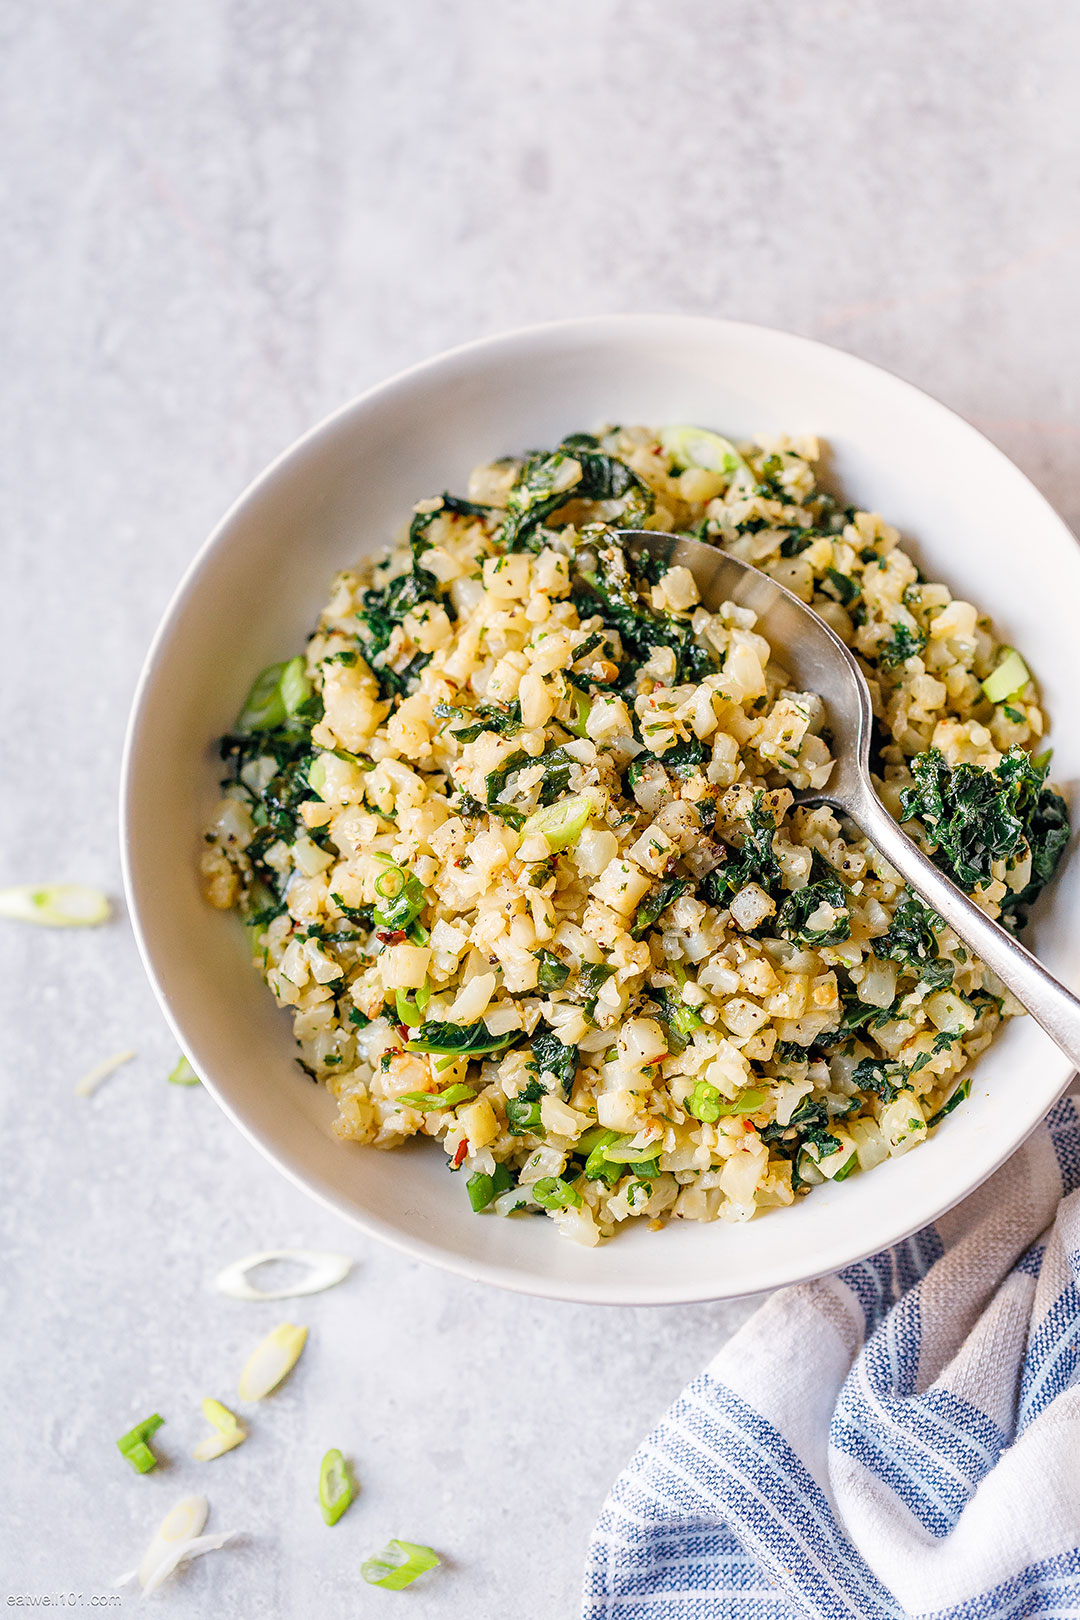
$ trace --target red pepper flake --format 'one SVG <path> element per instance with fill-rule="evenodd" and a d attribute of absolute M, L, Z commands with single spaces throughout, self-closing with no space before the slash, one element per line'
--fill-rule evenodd
<path fill-rule="evenodd" d="M 410 1036 L 408 1029 L 405 1025 L 399 1024 L 397 1027 L 397 1031 L 402 1042 L 406 1044 L 408 1043 Z"/>
<path fill-rule="evenodd" d="M 381 929 L 376 931 L 376 938 L 384 945 L 389 945 L 401 943 L 405 940 L 407 936 L 405 930 L 383 930 Z"/>
<path fill-rule="evenodd" d="M 452 1162 L 452 1169 L 459 1169 L 467 1154 L 468 1148 L 468 1139 L 463 1137 L 459 1144 Z"/>

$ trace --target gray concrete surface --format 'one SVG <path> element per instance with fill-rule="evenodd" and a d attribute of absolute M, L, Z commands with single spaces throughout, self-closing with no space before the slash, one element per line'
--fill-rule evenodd
<path fill-rule="evenodd" d="M 6 0 L 0 4 L 3 258 L 2 639 L 6 669 L 0 881 L 82 879 L 119 889 L 115 804 L 122 729 L 141 658 L 172 586 L 206 531 L 253 474 L 308 424 L 363 386 L 444 346 L 525 321 L 605 310 L 680 310 L 740 316 L 824 338 L 899 371 L 968 415 L 1020 463 L 1075 525 L 1080 518 L 1080 101 L 1075 93 L 1080 14 L 1066 2 L 797 0 L 584 0 L 353 1 L 155 0 Z M 276 1176 L 201 1094 L 164 1083 L 174 1057 L 120 910 L 108 930 L 68 935 L 3 927 L 0 1289 L 0 1602 L 37 1594 L 100 1599 L 176 1496 L 201 1487 L 212 1500 L 211 1528 L 241 1528 L 243 1540 L 194 1566 L 155 1600 L 172 1616 L 343 1618 L 397 1607 L 436 1620 L 563 1620 L 577 1611 L 582 1551 L 606 1486 L 652 1420 L 748 1311 L 749 1305 L 606 1311 L 528 1301 L 460 1283 L 364 1241 Z M 286 1313 L 312 1327 L 298 1374 L 262 1411 L 247 1446 L 203 1468 L 187 1460 L 203 1394 L 226 1395 L 248 1346 Z M 349 1249 L 358 1265 L 346 1287 L 291 1307 L 238 1305 L 207 1291 L 220 1264 L 254 1248 L 291 1242 Z M 400 1599 L 360 1584 L 360 1558 L 394 1533 L 434 1544 L 446 1566 Z M 333 1444 L 353 1455 L 363 1492 L 346 1520 L 327 1531 L 314 1504 L 318 1457 Z M 139 1480 L 117 1458 L 114 1437 L 152 1409 L 165 1414 L 159 1471 Z M 71 1095 L 81 1071 L 125 1045 L 139 1055 L 88 1103 Z"/>

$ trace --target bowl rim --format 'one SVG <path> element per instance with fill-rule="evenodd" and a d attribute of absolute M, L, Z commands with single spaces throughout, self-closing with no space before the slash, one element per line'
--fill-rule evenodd
<path fill-rule="evenodd" d="M 144 927 L 142 903 L 133 868 L 133 819 L 144 711 L 169 642 L 208 558 L 224 540 L 238 515 L 296 458 L 354 413 L 459 359 L 517 343 L 583 334 L 703 329 L 755 335 L 823 355 L 849 369 L 855 377 L 882 379 L 917 400 L 922 410 L 949 422 L 996 459 L 1003 471 L 1024 482 L 1027 496 L 1042 507 L 1047 520 L 1073 548 L 1077 538 L 1046 496 L 1003 450 L 958 412 L 901 375 L 831 343 L 761 323 L 679 312 L 621 312 L 576 316 L 516 326 L 457 344 L 382 378 L 329 412 L 280 451 L 241 491 L 195 551 L 163 609 L 136 681 L 125 731 L 119 781 L 119 841 L 124 894 L 140 958 L 161 1011 L 182 1051 L 186 1044 Z M 399 1252 L 465 1278 L 529 1296 L 576 1303 L 627 1306 L 693 1304 L 754 1297 L 856 1265 L 881 1248 L 875 1241 L 825 1269 L 780 1258 L 765 1266 L 759 1287 L 725 1289 L 722 1278 L 636 1289 L 629 1283 L 560 1279 L 520 1270 L 512 1265 L 465 1256 L 407 1232 L 377 1214 L 356 1209 L 343 1194 L 310 1180 L 279 1151 L 256 1121 L 231 1103 L 212 1076 L 200 1072 L 200 1079 L 227 1117 L 273 1166 L 306 1195 Z M 1073 1070 L 1062 1053 L 1063 1077 L 1044 1109 L 1021 1134 L 1012 1136 L 976 1179 L 955 1194 L 945 1194 L 930 1214 L 902 1224 L 887 1245 L 893 1247 L 942 1217 L 985 1182 L 1021 1147 L 1070 1085 Z"/>

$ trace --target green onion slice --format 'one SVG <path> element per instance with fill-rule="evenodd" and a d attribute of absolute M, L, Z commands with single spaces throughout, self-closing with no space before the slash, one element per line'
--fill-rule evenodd
<path fill-rule="evenodd" d="M 526 819 L 521 829 L 522 839 L 541 833 L 552 851 L 560 850 L 574 843 L 584 830 L 593 812 L 593 802 L 587 795 L 576 795 L 538 810 Z"/>
<path fill-rule="evenodd" d="M 408 1586 L 422 1574 L 438 1566 L 440 1560 L 432 1548 L 394 1538 L 379 1553 L 372 1556 L 361 1565 L 361 1575 L 365 1582 L 391 1590 L 399 1590 Z"/>
<path fill-rule="evenodd" d="M 296 714 L 311 695 L 311 685 L 306 673 L 305 660 L 301 654 L 286 662 L 268 666 L 258 675 L 249 692 L 236 723 L 239 732 L 251 732 L 276 728 L 282 725 L 289 716 Z"/>
<path fill-rule="evenodd" d="M 285 718 L 285 706 L 281 691 L 281 681 L 285 666 L 282 662 L 267 667 L 257 676 L 249 692 L 236 722 L 237 730 L 243 732 L 270 729 L 281 725 Z"/>
<path fill-rule="evenodd" d="M 474 1099 L 476 1094 L 471 1086 L 461 1083 L 456 1083 L 437 1093 L 411 1092 L 399 1094 L 396 1101 L 422 1111 L 451 1108 L 464 1101 Z"/>
<path fill-rule="evenodd" d="M 660 434 L 661 443 L 676 465 L 683 469 L 694 468 L 725 474 L 730 476 L 746 466 L 745 460 L 729 440 L 709 430 L 687 425 L 664 428 Z"/>
<path fill-rule="evenodd" d="M 717 1087 L 703 1080 L 696 1083 L 684 1106 L 686 1112 L 705 1123 L 714 1123 L 721 1117 L 750 1114 L 761 1108 L 767 1100 L 767 1092 L 760 1088 L 744 1088 L 733 1101 L 724 1100 Z"/>
<path fill-rule="evenodd" d="M 50 927 L 95 926 L 107 921 L 112 911 L 108 898 L 100 889 L 80 884 L 56 884 L 52 885 L 22 885 L 0 889 L 0 917 Z"/>
<path fill-rule="evenodd" d="M 488 1207 L 495 1198 L 508 1191 L 514 1184 L 513 1175 L 505 1164 L 499 1163 L 491 1175 L 479 1171 L 469 1177 L 466 1184 L 471 1207 L 474 1212 L 479 1212 Z"/>
<path fill-rule="evenodd" d="M 305 658 L 299 654 L 284 665 L 280 682 L 280 691 L 286 714 L 291 716 L 297 713 L 311 696 L 312 688 L 306 672 Z"/>
<path fill-rule="evenodd" d="M 348 1463 L 339 1448 L 328 1451 L 322 1459 L 319 1481 L 319 1499 L 323 1517 L 328 1526 L 335 1525 L 356 1497 L 356 1483 Z"/>
<path fill-rule="evenodd" d="M 430 987 L 426 984 L 415 992 L 415 999 L 410 998 L 408 992 L 398 989 L 395 994 L 395 1005 L 398 1022 L 408 1027 L 419 1027 L 423 1022 L 423 1013 L 431 996 Z"/>
<path fill-rule="evenodd" d="M 264 1302 L 308 1295 L 331 1288 L 345 1279 L 354 1263 L 351 1257 L 338 1253 L 300 1249 L 280 1249 L 254 1253 L 232 1263 L 219 1272 L 214 1281 L 214 1287 L 223 1294 L 241 1301 Z M 296 1264 L 308 1268 L 308 1275 L 292 1284 L 274 1289 L 259 1289 L 248 1278 L 248 1274 L 263 1264 L 276 1261 Z"/>
<path fill-rule="evenodd" d="M 251 1354 L 241 1374 L 237 1390 L 242 1401 L 253 1401 L 261 1399 L 271 1392 L 291 1370 L 303 1350 L 307 1335 L 307 1329 L 287 1322 L 281 1324 L 262 1341 Z"/>
<path fill-rule="evenodd" d="M 136 1425 L 116 1442 L 117 1446 L 121 1453 L 138 1473 L 145 1474 L 155 1468 L 158 1460 L 147 1443 L 150 1437 L 162 1426 L 164 1420 L 159 1414 L 154 1414 Z"/>
<path fill-rule="evenodd" d="M 613 1164 L 630 1164 L 635 1165 L 649 1162 L 656 1157 L 661 1149 L 660 1139 L 655 1139 L 644 1148 L 634 1148 L 630 1145 L 632 1138 L 626 1138 L 605 1147 L 603 1151 L 606 1159 Z"/>
<path fill-rule="evenodd" d="M 583 1199 L 575 1188 L 559 1177 L 553 1176 L 541 1178 L 527 1188 L 535 1202 L 545 1209 L 556 1210 L 582 1206 Z"/>
<path fill-rule="evenodd" d="M 135 1057 L 135 1051 L 131 1049 L 118 1053 L 96 1065 L 79 1079 L 75 1086 L 74 1091 L 77 1096 L 87 1097 L 93 1094 L 103 1081 L 119 1068 Z"/>
<path fill-rule="evenodd" d="M 167 1078 L 170 1083 L 185 1086 L 193 1086 L 201 1083 L 199 1077 L 195 1072 L 186 1056 L 182 1055 L 179 1060 Z"/>
<path fill-rule="evenodd" d="M 202 1411 L 214 1432 L 197 1443 L 192 1453 L 194 1460 L 211 1460 L 242 1443 L 247 1437 L 247 1431 L 232 1412 L 217 1400 L 208 1397 L 202 1401 Z"/>
<path fill-rule="evenodd" d="M 417 919 L 426 901 L 424 888 L 416 877 L 399 866 L 384 852 L 376 852 L 376 858 L 384 863 L 384 869 L 375 879 L 375 889 L 382 903 L 373 907 L 373 920 L 382 928 L 407 930 Z"/>
<path fill-rule="evenodd" d="M 1021 690 L 1027 684 L 1031 677 L 1024 661 L 1015 649 L 1006 648 L 1004 657 L 988 678 L 981 683 L 983 692 L 989 701 L 996 704 L 1000 703 Z"/>

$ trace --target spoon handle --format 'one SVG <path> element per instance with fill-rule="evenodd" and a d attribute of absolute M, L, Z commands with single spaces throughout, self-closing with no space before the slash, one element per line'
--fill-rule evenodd
<path fill-rule="evenodd" d="M 899 872 L 914 891 L 953 928 L 956 934 L 999 978 L 1064 1053 L 1080 1069 L 1080 1000 L 1055 979 L 1021 943 L 992 919 L 937 868 L 901 828 L 868 785 L 860 782 L 838 807 L 854 821 L 883 857 Z"/>

